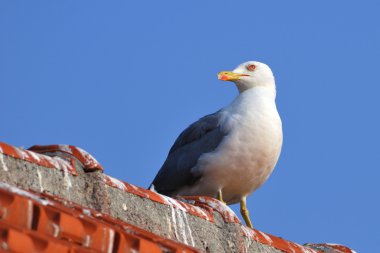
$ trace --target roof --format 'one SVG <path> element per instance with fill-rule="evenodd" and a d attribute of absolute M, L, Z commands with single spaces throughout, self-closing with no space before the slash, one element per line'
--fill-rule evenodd
<path fill-rule="evenodd" d="M 53 252 L 57 253 L 64 252 L 129 252 L 133 251 L 150 253 L 155 252 L 182 252 L 186 253 L 199 252 L 195 249 L 175 241 L 166 239 L 144 230 L 106 215 L 73 203 L 65 203 L 64 200 L 42 194 L 34 194 L 4 183 L 0 183 L 0 192 L 1 214 L 0 230 L 2 235 L 2 249 L 11 252 Z"/>
<path fill-rule="evenodd" d="M 176 199 L 170 198 L 111 177 L 105 174 L 101 165 L 89 153 L 75 146 L 63 145 L 34 146 L 26 150 L 0 142 L 0 213 L 1 247 L 8 252 L 176 252 L 269 252 L 316 253 L 320 252 L 331 253 L 349 253 L 354 252 L 343 245 L 327 244 L 308 244 L 303 246 L 243 225 L 233 211 L 213 198 L 205 197 L 180 197 Z"/>

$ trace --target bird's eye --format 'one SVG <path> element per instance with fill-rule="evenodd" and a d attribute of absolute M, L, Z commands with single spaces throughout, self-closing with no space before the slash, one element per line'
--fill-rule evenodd
<path fill-rule="evenodd" d="M 256 67 L 255 65 L 251 64 L 247 66 L 246 65 L 246 69 L 249 71 L 254 71 Z"/>

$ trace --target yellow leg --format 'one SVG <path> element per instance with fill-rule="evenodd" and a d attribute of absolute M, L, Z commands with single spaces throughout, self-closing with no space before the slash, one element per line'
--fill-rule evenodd
<path fill-rule="evenodd" d="M 225 202 L 224 202 L 222 194 L 222 190 L 219 190 L 217 195 L 217 199 L 225 204 L 227 203 Z"/>
<path fill-rule="evenodd" d="M 244 196 L 240 202 L 240 211 L 243 218 L 245 222 L 248 227 L 253 228 L 251 221 L 249 217 L 249 212 L 246 206 L 246 197 L 245 198 Z"/>

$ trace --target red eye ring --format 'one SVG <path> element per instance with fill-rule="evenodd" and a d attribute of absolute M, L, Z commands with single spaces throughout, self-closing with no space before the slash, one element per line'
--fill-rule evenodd
<path fill-rule="evenodd" d="M 249 71 L 254 71 L 256 68 L 256 66 L 252 64 L 250 65 L 249 65 L 245 68 Z"/>

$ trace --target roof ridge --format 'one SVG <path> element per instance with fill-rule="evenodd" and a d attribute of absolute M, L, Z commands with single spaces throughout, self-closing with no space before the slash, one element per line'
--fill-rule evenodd
<path fill-rule="evenodd" d="M 234 244 L 242 251 L 247 252 L 254 242 L 275 248 L 284 252 L 301 253 L 309 253 L 326 252 L 321 250 L 321 245 L 327 244 L 311 244 L 303 246 L 260 231 L 256 229 L 251 229 L 242 225 L 235 213 L 226 205 L 211 197 L 197 196 L 171 198 L 160 194 L 128 183 L 104 174 L 102 167 L 93 156 L 81 149 L 70 145 L 58 145 L 34 146 L 27 150 L 19 148 L 0 142 L 0 180 L 27 189 L 48 199 L 58 201 L 68 206 L 74 206 L 79 209 L 93 210 L 104 215 L 99 217 L 104 217 L 105 213 L 113 219 L 118 219 L 128 223 L 132 226 L 131 221 L 134 225 L 133 231 L 148 230 L 154 233 L 201 248 L 207 248 L 208 239 L 202 239 L 203 232 L 199 230 L 194 234 L 192 226 L 202 224 L 216 233 L 227 233 L 229 228 L 237 233 Z M 160 221 L 154 220 L 154 213 L 148 211 L 150 207 L 163 213 L 158 218 L 167 216 L 168 225 L 160 224 Z M 349 253 L 354 252 L 343 246 L 338 248 L 331 246 L 326 246 L 338 253 Z M 221 246 L 214 245 L 215 249 Z M 145 209 L 139 208 L 141 204 Z M 239 240 L 239 235 L 244 236 Z M 191 214 L 194 218 L 186 215 Z M 203 241 L 206 240 L 206 247 Z M 152 226 L 148 222 L 153 222 Z M 247 240 L 252 242 L 247 244 Z"/>

